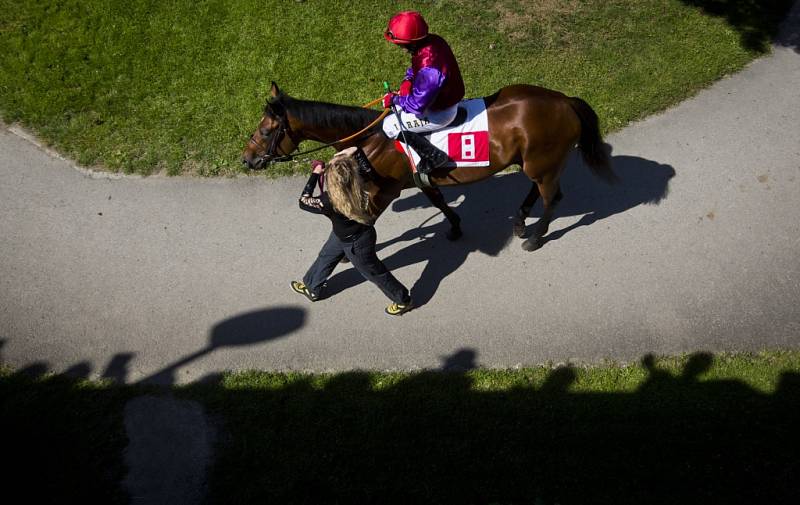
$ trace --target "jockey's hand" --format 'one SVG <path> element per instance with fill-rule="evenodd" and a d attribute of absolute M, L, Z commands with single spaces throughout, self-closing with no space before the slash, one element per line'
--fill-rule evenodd
<path fill-rule="evenodd" d="M 390 108 L 392 104 L 392 101 L 396 93 L 392 92 L 385 94 L 383 98 L 383 107 L 386 109 Z"/>
<path fill-rule="evenodd" d="M 312 160 L 311 164 L 313 173 L 315 173 L 319 174 L 323 173 L 325 168 L 325 164 L 323 161 L 319 160 Z"/>
<path fill-rule="evenodd" d="M 412 81 L 407 79 L 404 79 L 401 84 L 399 88 L 399 93 L 398 91 L 399 96 L 407 96 L 411 94 L 412 88 Z"/>

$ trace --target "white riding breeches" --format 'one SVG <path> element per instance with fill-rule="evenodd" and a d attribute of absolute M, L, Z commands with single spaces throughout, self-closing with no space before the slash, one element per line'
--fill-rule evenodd
<path fill-rule="evenodd" d="M 397 110 L 403 123 L 402 129 L 413 132 L 422 133 L 431 132 L 445 127 L 453 121 L 458 111 L 458 103 L 449 108 L 436 111 L 427 111 L 421 116 L 414 115 L 401 110 Z M 387 137 L 394 139 L 398 138 L 401 130 L 401 127 L 396 114 L 392 112 L 384 119 L 382 124 L 383 130 Z"/>

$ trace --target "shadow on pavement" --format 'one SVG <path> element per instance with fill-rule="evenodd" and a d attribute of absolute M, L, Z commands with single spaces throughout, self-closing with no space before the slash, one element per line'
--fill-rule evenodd
<path fill-rule="evenodd" d="M 259 310 L 238 315 L 218 323 L 210 330 L 210 336 L 207 345 L 193 353 L 165 366 L 160 370 L 138 381 L 142 384 L 163 385 L 177 384 L 176 374 L 178 369 L 221 348 L 255 345 L 287 336 L 305 325 L 306 310 L 298 307 L 286 306 Z M 118 384 L 127 383 L 130 379 L 130 366 L 136 353 L 117 353 L 110 359 L 99 377 Z M 90 378 L 93 372 L 91 364 L 86 360 L 72 365 L 61 372 L 63 376 L 78 380 Z M 15 374 L 36 378 L 51 372 L 49 365 L 45 362 L 34 362 L 16 370 Z M 219 375 L 208 376 L 207 380 L 212 381 Z M 0 341 L 0 351 L 3 342 Z"/>
<path fill-rule="evenodd" d="M 532 184 L 523 173 L 515 173 L 497 176 L 473 185 L 441 188 L 448 202 L 460 202 L 455 209 L 462 219 L 463 237 L 454 243 L 443 238 L 449 227 L 439 214 L 415 227 L 398 236 L 378 244 L 377 250 L 399 243 L 410 242 L 408 246 L 382 259 L 390 271 L 425 261 L 425 269 L 411 289 L 415 304 L 419 307 L 430 301 L 444 279 L 463 265 L 470 253 L 478 252 L 496 257 L 506 246 L 517 246 L 522 243 L 512 236 L 512 219 Z M 669 180 L 676 175 L 672 166 L 633 156 L 613 156 L 612 165 L 621 182 L 611 186 L 590 175 L 576 152 L 570 156 L 561 184 L 564 198 L 556 210 L 554 222 L 560 217 L 583 215 L 578 222 L 560 230 L 551 231 L 544 243 L 561 239 L 571 230 L 588 225 L 643 204 L 657 205 L 669 194 Z M 334 274 L 327 282 L 327 297 L 364 282 L 363 277 L 352 268 Z M 412 190 L 409 195 L 394 202 L 391 209 L 397 212 L 419 208 L 434 208 L 421 192 Z M 531 213 L 532 218 L 540 217 L 542 212 L 541 202 L 537 202 Z M 531 234 L 536 221 L 528 220 L 527 234 Z M 379 239 L 381 235 L 380 221 L 377 226 Z"/>
<path fill-rule="evenodd" d="M 212 328 L 209 341 L 206 347 L 167 366 L 160 371 L 139 381 L 141 383 L 168 385 L 177 383 L 175 374 L 179 368 L 218 349 L 226 347 L 236 347 L 253 345 L 277 339 L 288 335 L 305 325 L 306 309 L 294 307 L 277 307 L 238 315 L 217 324 Z"/>

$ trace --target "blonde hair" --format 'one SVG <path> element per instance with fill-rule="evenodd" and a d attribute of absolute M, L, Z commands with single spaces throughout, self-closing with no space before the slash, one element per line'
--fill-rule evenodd
<path fill-rule="evenodd" d="M 326 190 L 333 206 L 338 212 L 351 219 L 363 224 L 371 225 L 375 222 L 369 211 L 369 194 L 366 188 L 366 183 L 359 173 L 357 162 L 354 157 L 345 152 L 336 154 L 327 165 L 325 171 Z"/>

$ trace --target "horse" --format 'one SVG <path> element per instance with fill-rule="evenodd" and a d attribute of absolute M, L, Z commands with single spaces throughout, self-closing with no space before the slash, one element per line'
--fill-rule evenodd
<path fill-rule="evenodd" d="M 513 220 L 513 234 L 523 239 L 525 232 L 525 221 L 537 199 L 542 198 L 544 211 L 532 235 L 522 243 L 523 250 L 534 251 L 542 246 L 555 210 L 562 197 L 559 181 L 571 150 L 577 147 L 585 163 L 596 176 L 609 183 L 618 180 L 610 165 L 608 151 L 600 133 L 597 115 L 588 103 L 577 97 L 569 97 L 560 92 L 532 85 L 518 84 L 505 87 L 484 99 L 487 109 L 490 144 L 489 167 L 438 168 L 429 175 L 434 187 L 421 188 L 432 204 L 442 212 L 451 225 L 446 237 L 456 241 L 462 234 L 460 217 L 447 203 L 438 187 L 472 183 L 489 177 L 512 165 L 520 165 L 531 185 Z M 355 145 L 362 149 L 375 169 L 370 197 L 370 212 L 377 218 L 403 190 L 415 186 L 407 157 L 395 148 L 394 142 L 383 134 L 380 122 L 373 124 L 379 117 L 380 111 L 359 107 L 296 99 L 283 92 L 273 81 L 262 118 L 242 153 L 242 163 L 249 169 L 264 169 L 268 163 L 281 159 L 290 159 L 303 140 L 312 140 L 336 146 L 341 150 Z"/>

